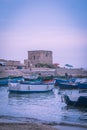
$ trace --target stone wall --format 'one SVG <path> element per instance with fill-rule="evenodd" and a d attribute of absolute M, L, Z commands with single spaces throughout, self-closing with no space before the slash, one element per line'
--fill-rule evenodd
<path fill-rule="evenodd" d="M 74 77 L 87 77 L 87 70 L 81 69 L 72 69 L 60 68 L 56 69 L 42 68 L 32 68 L 32 70 L 28 69 L 19 69 L 9 70 L 4 67 L 0 67 L 0 78 L 4 77 L 13 76 L 21 76 L 28 75 L 33 73 L 34 74 L 41 74 L 43 76 L 51 75 L 56 76 L 64 76 L 66 72 L 68 75 L 72 75 Z"/>
<path fill-rule="evenodd" d="M 64 76 L 66 72 L 68 75 L 72 75 L 74 77 L 81 77 L 79 76 L 83 77 L 87 77 L 87 70 L 76 68 L 72 69 L 62 68 L 57 68 L 55 71 L 55 75 L 57 75 L 62 76 L 60 75 Z"/>

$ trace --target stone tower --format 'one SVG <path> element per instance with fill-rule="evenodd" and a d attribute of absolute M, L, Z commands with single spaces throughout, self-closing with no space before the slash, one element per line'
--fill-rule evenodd
<path fill-rule="evenodd" d="M 30 65 L 31 63 L 33 67 L 37 64 L 39 63 L 44 64 L 49 64 L 47 65 L 53 64 L 52 51 L 38 50 L 34 50 L 36 51 L 28 51 L 28 60 L 30 63 Z"/>

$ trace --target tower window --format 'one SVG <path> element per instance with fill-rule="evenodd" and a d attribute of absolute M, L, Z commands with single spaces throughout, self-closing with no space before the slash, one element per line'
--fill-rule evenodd
<path fill-rule="evenodd" d="M 35 61 L 35 57 L 34 55 L 34 59 Z"/>
<path fill-rule="evenodd" d="M 46 58 L 48 55 L 48 53 L 46 53 Z"/>

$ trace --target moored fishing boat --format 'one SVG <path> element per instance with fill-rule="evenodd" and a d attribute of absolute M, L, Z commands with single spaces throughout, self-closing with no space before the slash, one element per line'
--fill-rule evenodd
<path fill-rule="evenodd" d="M 67 82 L 62 82 L 64 83 L 59 83 L 59 86 L 57 86 L 61 89 L 78 89 L 78 84 L 77 83 Z"/>
<path fill-rule="evenodd" d="M 61 89 L 78 89 L 78 83 L 76 82 L 76 78 L 71 78 L 69 79 L 55 79 L 55 85 L 59 87 Z"/>
<path fill-rule="evenodd" d="M 67 104 L 67 106 L 80 107 L 86 107 L 87 109 L 87 92 L 80 92 L 76 95 L 72 95 L 64 94 L 61 96 L 62 101 L 66 102 L 64 103 Z"/>
<path fill-rule="evenodd" d="M 5 78 L 0 78 L 0 86 L 4 86 L 8 84 L 8 77 L 3 77 Z"/>
<path fill-rule="evenodd" d="M 11 77 L 13 76 L 7 76 L 9 77 L 0 78 L 0 86 L 4 86 L 8 85 L 9 79 L 13 82 L 17 82 L 17 81 L 22 79 L 22 76 L 15 76 Z"/>
<path fill-rule="evenodd" d="M 87 82 L 82 82 L 84 83 L 78 83 L 79 89 L 87 89 Z"/>
<path fill-rule="evenodd" d="M 54 87 L 54 83 L 49 83 L 39 82 L 41 83 L 35 82 L 31 82 L 21 81 L 17 83 L 8 82 L 10 83 L 8 84 L 9 88 L 8 91 L 10 92 L 23 93 L 29 93 L 42 92 L 47 92 L 52 91 L 52 90 Z"/>
<path fill-rule="evenodd" d="M 65 83 L 70 81 L 66 79 L 56 78 L 55 81 L 55 86 L 59 86 L 60 83 Z"/>
<path fill-rule="evenodd" d="M 9 77 L 0 78 L 0 86 L 4 86 L 8 85 L 9 79 L 13 82 L 17 82 L 17 81 L 22 79 L 22 76 L 16 76 L 18 77 L 14 76 L 13 77 L 9 76 Z"/>

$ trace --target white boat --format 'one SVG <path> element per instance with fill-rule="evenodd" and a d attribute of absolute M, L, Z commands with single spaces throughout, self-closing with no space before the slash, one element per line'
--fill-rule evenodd
<path fill-rule="evenodd" d="M 47 92 L 52 91 L 52 90 L 54 87 L 54 83 L 33 83 L 21 82 L 15 83 L 9 82 L 8 87 L 9 87 L 8 90 L 10 92 L 23 93 L 28 93 L 41 92 Z"/>

